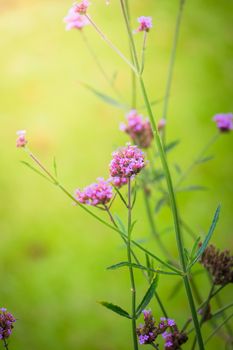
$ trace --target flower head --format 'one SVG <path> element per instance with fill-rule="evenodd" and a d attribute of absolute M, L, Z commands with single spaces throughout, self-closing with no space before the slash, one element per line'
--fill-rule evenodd
<path fill-rule="evenodd" d="M 138 18 L 138 21 L 140 25 L 139 26 L 136 31 L 137 32 L 145 31 L 148 32 L 152 27 L 152 19 L 153 18 L 149 17 L 142 16 Z"/>
<path fill-rule="evenodd" d="M 112 190 L 112 186 L 109 183 L 109 181 L 106 181 L 102 178 L 98 178 L 96 183 L 94 183 L 86 187 L 82 190 L 78 189 L 75 192 L 75 194 L 76 200 L 83 204 L 85 204 L 93 206 L 102 205 L 106 205 L 111 199 L 113 194 Z"/>
<path fill-rule="evenodd" d="M 87 0 L 83 0 L 79 3 L 74 4 L 74 10 L 75 12 L 80 14 L 82 15 L 86 14 L 88 8 L 90 4 L 91 3 Z"/>
<path fill-rule="evenodd" d="M 126 147 L 123 147 L 119 149 L 112 154 L 113 158 L 109 165 L 111 177 L 113 178 L 117 177 L 118 178 L 129 178 L 139 173 L 145 166 L 145 158 L 143 153 L 137 146 L 133 146 L 127 143 Z"/>
<path fill-rule="evenodd" d="M 228 283 L 233 283 L 233 257 L 230 253 L 229 250 L 222 251 L 218 250 L 215 246 L 211 244 L 205 250 L 201 257 L 200 261 L 203 266 L 207 269 L 212 276 L 213 278 L 213 283 L 216 285 L 224 285 Z"/>
<path fill-rule="evenodd" d="M 174 326 L 173 331 L 174 332 L 170 332 L 164 331 L 166 332 L 162 333 L 162 337 L 164 338 L 165 342 L 165 350 L 178 350 L 180 349 L 182 344 L 186 343 L 188 339 L 187 335 L 183 332 L 179 332 L 178 328 Z"/>
<path fill-rule="evenodd" d="M 130 135 L 130 136 L 134 143 L 136 143 L 139 147 L 144 148 L 148 148 L 150 145 L 153 138 L 153 134 L 150 123 L 148 119 L 143 119 L 142 115 L 139 115 L 137 111 L 136 110 L 132 110 L 126 115 L 127 123 L 128 124 L 122 123 L 121 122 L 120 129 L 123 131 Z"/>
<path fill-rule="evenodd" d="M 1 308 L 0 311 L 0 339 L 5 339 L 9 338 L 12 332 L 13 327 L 14 328 L 13 324 L 16 320 L 11 313 L 7 312 L 7 309 L 3 308 Z"/>
<path fill-rule="evenodd" d="M 25 147 L 28 141 L 26 139 L 25 134 L 26 136 L 26 131 L 24 130 L 20 130 L 15 133 L 18 135 L 16 142 L 16 147 L 20 148 L 21 147 Z"/>
<path fill-rule="evenodd" d="M 69 11 L 67 15 L 64 19 L 64 21 L 66 24 L 66 30 L 76 29 L 80 30 L 85 26 L 89 24 L 89 20 L 84 16 L 80 14 L 75 11 L 75 7 L 73 6 Z"/>
<path fill-rule="evenodd" d="M 231 113 L 223 113 L 219 114 L 216 114 L 213 118 L 213 119 L 216 123 L 218 128 L 221 132 L 225 132 L 229 131 L 233 129 L 233 114 Z"/>
<path fill-rule="evenodd" d="M 119 188 L 128 183 L 128 178 L 126 177 L 117 177 L 119 176 L 111 178 L 111 181 L 114 186 L 118 188 Z"/>

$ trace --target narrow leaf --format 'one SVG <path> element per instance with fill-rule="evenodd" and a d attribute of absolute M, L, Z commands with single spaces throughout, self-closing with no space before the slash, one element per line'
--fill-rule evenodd
<path fill-rule="evenodd" d="M 169 152 L 177 146 L 180 142 L 180 140 L 175 140 L 173 141 L 172 141 L 166 145 L 165 145 L 164 149 L 165 153 L 168 153 Z M 155 155 L 155 157 L 159 157 L 159 153 L 158 151 Z"/>
<path fill-rule="evenodd" d="M 157 287 L 159 278 L 157 274 L 156 276 L 152 282 L 149 288 L 143 298 L 141 302 L 138 306 L 136 310 L 136 317 L 138 318 L 143 310 L 145 309 L 150 302 L 152 298 Z"/>
<path fill-rule="evenodd" d="M 123 109 L 128 109 L 128 106 L 125 105 L 121 103 L 109 96 L 97 90 L 91 86 L 85 83 L 81 82 L 80 84 L 86 88 L 94 94 L 95 96 L 99 98 L 106 103 L 118 108 Z"/>
<path fill-rule="evenodd" d="M 203 191 L 208 189 L 207 187 L 199 185 L 191 185 L 189 186 L 177 189 L 176 192 L 184 192 L 199 191 Z"/>
<path fill-rule="evenodd" d="M 213 159 L 214 158 L 213 154 L 212 156 L 208 156 L 197 160 L 196 163 L 199 164 L 207 162 Z"/>
<path fill-rule="evenodd" d="M 199 236 L 195 241 L 192 248 L 190 255 L 190 260 L 192 261 L 196 253 L 198 246 L 199 243 L 201 238 Z"/>
<path fill-rule="evenodd" d="M 233 303 L 232 303 L 225 305 L 225 306 L 218 310 L 216 312 L 212 314 L 212 319 L 213 317 L 215 318 L 219 317 L 223 315 L 225 311 L 233 306 Z"/>
<path fill-rule="evenodd" d="M 121 316 L 124 317 L 131 319 L 131 317 L 128 312 L 123 309 L 120 307 L 114 304 L 108 302 L 103 301 L 99 302 L 99 303 L 108 309 Z"/>
<path fill-rule="evenodd" d="M 160 198 L 156 204 L 155 208 L 155 212 L 158 213 L 161 209 L 167 202 L 167 198 L 163 197 L 161 198 Z"/>
<path fill-rule="evenodd" d="M 118 227 L 121 231 L 122 232 L 126 235 L 127 235 L 127 229 L 126 229 L 124 224 L 118 215 L 115 214 L 114 217 Z"/>
<path fill-rule="evenodd" d="M 53 165 L 55 177 L 57 178 L 57 166 L 56 159 L 54 156 L 53 161 Z"/>
<path fill-rule="evenodd" d="M 209 231 L 204 240 L 204 241 L 199 249 L 196 254 L 193 260 L 190 264 L 188 268 L 189 269 L 192 267 L 201 256 L 205 250 L 213 234 L 217 224 L 219 217 L 220 210 L 221 208 L 219 204 L 216 211 L 211 225 Z"/>
<path fill-rule="evenodd" d="M 147 267 L 139 264 L 134 263 L 130 263 L 126 261 L 127 262 L 122 262 L 112 265 L 106 268 L 109 270 L 113 270 L 124 267 L 130 267 L 149 271 L 160 274 L 173 275 L 180 275 L 180 274 L 176 272 L 172 272 L 161 270 L 160 268 L 156 269 Z"/>

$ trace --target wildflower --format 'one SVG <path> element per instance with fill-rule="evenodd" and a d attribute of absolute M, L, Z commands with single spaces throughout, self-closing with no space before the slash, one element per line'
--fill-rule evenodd
<path fill-rule="evenodd" d="M 127 120 L 127 124 L 123 123 L 120 125 L 120 129 L 130 135 L 132 141 L 140 147 L 143 148 L 148 148 L 150 145 L 153 138 L 153 134 L 150 123 L 148 119 L 144 120 L 141 114 L 140 116 L 136 110 L 132 110 L 127 114 L 126 118 Z"/>
<path fill-rule="evenodd" d="M 116 151 L 112 154 L 113 158 L 109 165 L 111 177 L 113 178 L 117 177 L 118 178 L 129 178 L 139 173 L 145 166 L 145 160 L 143 152 L 136 146 L 133 146 L 127 143 L 126 147 L 123 147 Z"/>
<path fill-rule="evenodd" d="M 158 127 L 158 131 L 162 131 L 164 128 L 166 124 L 166 120 L 162 118 L 162 120 L 161 118 L 158 122 L 158 126 L 156 127 Z"/>
<path fill-rule="evenodd" d="M 181 349 L 181 345 L 187 342 L 188 338 L 185 332 L 179 332 L 178 328 L 175 325 L 173 328 L 173 332 L 169 332 L 165 331 L 162 335 L 165 341 L 165 350 L 177 350 Z"/>
<path fill-rule="evenodd" d="M 20 148 L 21 147 L 25 147 L 28 141 L 27 141 L 25 137 L 26 133 L 26 131 L 24 130 L 20 130 L 15 133 L 18 135 L 16 142 L 16 147 Z"/>
<path fill-rule="evenodd" d="M 211 245 L 209 245 L 205 250 L 201 257 L 200 261 L 203 266 L 207 269 L 212 276 L 214 285 L 224 285 L 228 283 L 233 283 L 233 256 L 231 255 L 230 254 L 229 250 L 219 251 L 215 246 Z"/>
<path fill-rule="evenodd" d="M 144 323 L 139 326 L 136 331 L 137 331 L 138 339 L 140 344 L 149 344 L 154 343 L 158 336 L 162 335 L 165 340 L 165 350 L 176 350 L 180 349 L 180 345 L 186 342 L 189 339 L 185 333 L 179 332 L 178 328 L 174 320 L 168 318 L 162 317 L 159 324 L 157 326 L 151 311 L 152 310 L 144 310 L 143 313 L 144 319 Z M 166 331 L 170 329 L 170 332 Z"/>
<path fill-rule="evenodd" d="M 112 186 L 109 183 L 109 181 L 106 181 L 102 178 L 98 178 L 96 183 L 94 183 L 86 187 L 82 190 L 78 189 L 75 192 L 75 196 L 77 200 L 78 201 L 83 204 L 85 204 L 93 206 L 103 205 L 105 206 L 111 199 L 113 194 L 112 190 Z"/>
<path fill-rule="evenodd" d="M 84 16 L 76 12 L 74 5 L 69 11 L 67 15 L 64 19 L 64 21 L 66 24 L 66 30 L 77 29 L 81 30 L 83 27 L 89 24 L 89 20 Z"/>
<path fill-rule="evenodd" d="M 137 32 L 139 32 L 144 31 L 149 32 L 149 31 L 152 27 L 152 19 L 153 18 L 149 17 L 142 16 L 138 18 L 138 21 L 140 25 L 139 26 L 136 31 Z"/>
<path fill-rule="evenodd" d="M 115 187 L 119 188 L 128 183 L 128 178 L 124 177 L 115 177 L 111 179 L 112 183 Z"/>
<path fill-rule="evenodd" d="M 80 14 L 82 15 L 86 14 L 88 8 L 90 4 L 88 0 L 82 0 L 80 3 L 74 4 L 74 10 L 75 12 Z"/>
<path fill-rule="evenodd" d="M 233 129 L 233 114 L 231 113 L 225 113 L 227 114 L 221 113 L 223 114 L 217 114 L 213 117 L 213 121 L 215 121 L 217 125 L 217 126 L 221 132 L 225 132 L 229 131 Z"/>
<path fill-rule="evenodd" d="M 13 327 L 14 328 L 13 324 L 16 320 L 11 313 L 7 312 L 7 309 L 5 308 L 1 308 L 0 311 L 0 339 L 4 340 L 5 339 L 9 338 L 12 332 Z"/>

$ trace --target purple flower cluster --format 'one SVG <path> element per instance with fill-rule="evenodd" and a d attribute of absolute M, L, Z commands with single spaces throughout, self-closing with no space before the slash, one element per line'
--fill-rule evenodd
<path fill-rule="evenodd" d="M 225 113 L 227 114 L 222 113 L 214 116 L 213 119 L 216 123 L 218 128 L 221 132 L 225 132 L 229 131 L 233 129 L 233 114 L 231 113 Z"/>
<path fill-rule="evenodd" d="M 103 205 L 105 206 L 111 199 L 113 194 L 112 190 L 112 186 L 108 183 L 110 182 L 105 180 L 101 178 L 98 178 L 96 183 L 94 183 L 84 188 L 82 191 L 79 189 L 76 190 L 75 195 L 76 198 L 80 203 L 89 205 L 94 206 Z"/>
<path fill-rule="evenodd" d="M 138 21 L 140 25 L 139 26 L 136 31 L 139 32 L 144 31 L 148 32 L 152 27 L 152 18 L 150 17 L 142 16 L 138 18 Z"/>
<path fill-rule="evenodd" d="M 141 345 L 146 344 L 150 344 L 154 342 L 160 334 L 165 340 L 165 350 L 176 350 L 180 349 L 180 345 L 186 342 L 188 339 L 186 334 L 179 331 L 174 320 L 169 318 L 162 317 L 159 324 L 157 326 L 151 311 L 152 310 L 144 310 L 143 312 L 144 320 L 144 324 L 141 324 L 137 329 L 138 340 Z M 166 331 L 170 329 L 171 332 Z"/>
<path fill-rule="evenodd" d="M 121 130 L 127 133 L 131 137 L 132 141 L 140 147 L 143 148 L 148 148 L 150 145 L 153 138 L 153 134 L 150 123 L 148 119 L 144 120 L 142 115 L 138 114 L 139 113 L 135 110 L 131 110 L 126 116 L 127 122 L 127 124 L 123 123 L 120 124 L 120 130 Z"/>
<path fill-rule="evenodd" d="M 89 20 L 84 16 L 77 12 L 75 6 L 73 6 L 69 11 L 66 17 L 65 16 L 64 21 L 66 24 L 66 30 L 76 29 L 80 30 L 84 27 L 89 24 Z"/>
<path fill-rule="evenodd" d="M 113 156 L 112 161 L 111 161 L 109 166 L 110 170 L 110 174 L 112 178 L 129 178 L 139 173 L 145 166 L 145 160 L 144 153 L 136 146 L 132 146 L 134 145 L 127 144 L 126 147 L 123 147 L 114 152 L 112 156 Z"/>
<path fill-rule="evenodd" d="M 13 325 L 16 320 L 13 316 L 13 315 L 6 311 L 8 310 L 4 308 L 1 308 L 0 311 L 0 339 L 5 339 L 9 338 L 12 332 L 12 330 L 14 327 Z"/>
<path fill-rule="evenodd" d="M 74 6 L 73 6 L 76 13 L 83 15 L 86 14 L 88 8 L 90 4 L 91 3 L 87 0 L 83 0 L 79 3 L 74 4 Z"/>

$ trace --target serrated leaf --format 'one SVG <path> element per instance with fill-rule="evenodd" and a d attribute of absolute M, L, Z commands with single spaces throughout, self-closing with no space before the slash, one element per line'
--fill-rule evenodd
<path fill-rule="evenodd" d="M 90 91 L 97 97 L 106 103 L 118 108 L 126 110 L 129 107 L 123 104 L 111 97 L 99 91 L 88 84 L 81 82 L 79 83 Z"/>
<path fill-rule="evenodd" d="M 152 282 L 149 288 L 145 294 L 141 302 L 138 306 L 136 310 L 136 318 L 138 318 L 143 310 L 145 309 L 150 302 L 152 298 L 157 287 L 159 278 L 157 274 L 156 276 Z"/>
<path fill-rule="evenodd" d="M 214 158 L 213 154 L 212 156 L 208 156 L 197 160 L 196 163 L 199 164 L 207 162 L 213 159 Z"/>
<path fill-rule="evenodd" d="M 32 170 L 36 173 L 44 178 L 50 182 L 52 182 L 51 180 L 38 170 L 29 163 L 25 161 L 20 161 L 20 162 Z"/>
<path fill-rule="evenodd" d="M 107 302 L 103 301 L 99 302 L 99 303 L 108 309 L 114 312 L 123 317 L 125 317 L 129 319 L 131 319 L 131 317 L 128 312 L 123 309 L 117 305 Z"/>
<path fill-rule="evenodd" d="M 219 218 L 220 208 L 221 210 L 220 204 L 217 208 L 208 233 L 205 238 L 202 245 L 201 246 L 197 252 L 194 258 L 191 262 L 188 268 L 189 269 L 196 263 L 203 253 L 207 247 L 208 244 L 213 234 L 217 224 Z"/>

